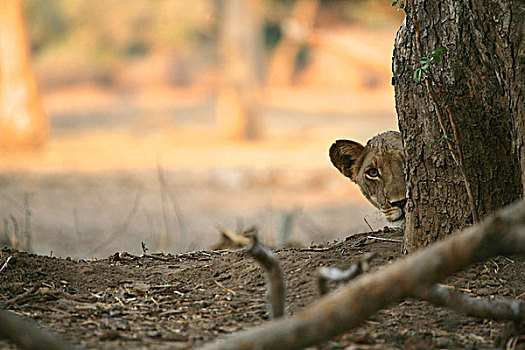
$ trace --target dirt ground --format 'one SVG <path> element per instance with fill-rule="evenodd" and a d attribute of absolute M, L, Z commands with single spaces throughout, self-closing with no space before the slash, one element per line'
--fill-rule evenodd
<path fill-rule="evenodd" d="M 146 256 L 135 256 L 121 251 L 101 260 L 73 260 L 23 253 L 4 248 L 1 252 L 0 263 L 2 270 L 0 276 L 0 300 L 9 310 L 35 320 L 41 325 L 53 330 L 72 343 L 90 349 L 192 349 L 212 340 L 269 321 L 266 297 L 264 272 L 243 250 L 197 251 L 175 255 L 153 254 Z M 378 313 L 361 326 L 312 349 L 498 349 L 505 340 L 505 323 L 468 317 L 418 301 L 407 300 Z M 376 252 L 378 256 L 371 261 L 372 269 L 380 268 L 400 258 L 400 243 L 380 241 L 368 238 L 371 233 L 350 236 L 343 240 L 302 248 L 279 248 L 274 251 L 283 266 L 287 291 L 287 312 L 291 315 L 320 298 L 316 286 L 316 271 L 321 266 L 348 267 L 366 252 Z M 525 298 L 525 259 L 499 257 L 472 267 L 461 273 L 442 282 L 468 295 L 484 298 Z M 384 238 L 401 239 L 401 231 L 386 230 L 372 233 Z M 525 350 L 525 335 L 521 334 L 516 348 Z M 7 349 L 14 347 L 4 340 L 0 347 Z"/>

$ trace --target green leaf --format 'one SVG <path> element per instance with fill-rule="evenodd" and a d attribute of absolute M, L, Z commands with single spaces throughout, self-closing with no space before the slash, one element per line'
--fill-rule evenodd
<path fill-rule="evenodd" d="M 417 82 L 419 82 L 421 78 L 422 72 L 422 70 L 420 69 L 416 69 L 414 73 L 414 80 Z"/>
<path fill-rule="evenodd" d="M 444 47 L 442 46 L 438 48 L 430 55 L 431 60 L 432 60 L 436 62 L 440 62 L 440 57 L 443 53 L 447 52 L 447 49 Z"/>
<path fill-rule="evenodd" d="M 393 1 L 392 4 L 392 6 L 396 6 L 398 3 L 398 1 Z"/>
<path fill-rule="evenodd" d="M 448 51 L 447 50 L 445 47 L 442 46 L 438 48 L 433 52 L 438 56 L 439 56 Z"/>
<path fill-rule="evenodd" d="M 453 138 L 449 135 L 443 135 L 439 140 L 440 143 L 442 143 L 446 140 L 450 140 Z"/>

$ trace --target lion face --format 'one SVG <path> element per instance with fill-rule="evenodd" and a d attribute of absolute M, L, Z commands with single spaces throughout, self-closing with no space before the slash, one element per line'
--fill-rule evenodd
<path fill-rule="evenodd" d="M 404 153 L 400 132 L 390 131 L 378 135 L 369 140 L 365 146 L 351 140 L 338 140 L 331 147 L 329 152 L 331 161 L 340 172 L 357 184 L 365 197 L 377 208 L 381 211 L 390 222 L 403 223 L 405 219 L 406 189 L 404 170 Z"/>

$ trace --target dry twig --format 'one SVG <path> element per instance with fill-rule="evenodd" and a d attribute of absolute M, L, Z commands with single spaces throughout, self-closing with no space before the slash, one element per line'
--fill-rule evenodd
<path fill-rule="evenodd" d="M 0 269 L 0 273 L 4 271 L 4 270 L 7 266 L 9 262 L 12 258 L 12 256 L 8 256 L 6 260 Z"/>
<path fill-rule="evenodd" d="M 516 300 L 488 300 L 475 298 L 464 295 L 442 285 L 437 284 L 427 291 L 420 294 L 420 298 L 429 302 L 437 306 L 445 306 L 459 313 L 463 313 L 467 315 L 479 318 L 483 318 L 497 320 L 512 320 L 518 323 L 525 320 L 525 301 Z"/>
<path fill-rule="evenodd" d="M 134 199 L 132 208 L 124 221 L 119 229 L 108 237 L 108 238 L 101 243 L 86 254 L 88 257 L 105 247 L 117 238 L 122 236 L 127 230 L 137 210 L 142 196 L 143 188 L 141 185 L 138 189 Z"/>
<path fill-rule="evenodd" d="M 285 310 L 285 288 L 282 276 L 282 273 L 279 262 L 275 259 L 272 253 L 259 243 L 256 233 L 251 234 L 251 242 L 247 249 L 248 253 L 258 261 L 264 268 L 268 275 L 269 297 L 271 308 L 271 313 L 274 319 L 284 316 Z"/>
<path fill-rule="evenodd" d="M 403 243 L 403 241 L 402 240 L 386 238 L 379 237 L 373 236 L 367 236 L 368 239 L 372 239 L 381 241 L 397 243 Z"/>
<path fill-rule="evenodd" d="M 366 217 L 363 217 L 363 219 L 369 228 L 372 233 L 374 231 L 372 227 L 367 220 Z"/>
<path fill-rule="evenodd" d="M 160 186 L 160 192 L 162 207 L 163 223 L 164 221 L 165 231 L 161 236 L 159 242 L 159 248 L 162 250 L 167 249 L 170 245 L 171 231 L 168 218 L 167 207 L 167 200 L 169 199 L 178 227 L 179 233 L 179 241 L 176 243 L 179 245 L 179 249 L 183 251 L 186 247 L 186 235 L 181 212 L 174 193 L 168 181 L 163 167 L 159 160 L 157 160 L 157 173 Z"/>
<path fill-rule="evenodd" d="M 223 340 L 204 346 L 206 350 L 225 349 L 301 349 L 328 339 L 360 324 L 379 310 L 408 297 L 417 297 L 446 277 L 465 268 L 474 263 L 499 255 L 525 254 L 525 201 L 520 201 L 493 215 L 483 222 L 464 230 L 461 234 L 453 235 L 374 273 L 364 275 L 346 286 L 323 298 L 312 306 L 297 313 L 294 317 L 281 319 L 252 329 Z"/>
<path fill-rule="evenodd" d="M 169 261 L 169 257 L 163 256 L 164 255 L 147 254 L 143 254 L 142 257 L 147 258 L 153 259 L 154 260 L 165 261 Z"/>
<path fill-rule="evenodd" d="M 33 296 L 39 291 L 42 284 L 39 282 L 34 285 L 28 290 L 23 293 L 16 296 L 6 301 L 6 304 L 15 304 L 20 303 Z"/>
<path fill-rule="evenodd" d="M 32 212 L 30 208 L 29 199 L 29 194 L 26 193 L 23 200 L 24 204 L 25 222 L 25 248 L 27 252 L 32 252 L 32 239 L 31 222 L 31 218 Z"/>
<path fill-rule="evenodd" d="M 230 294 L 235 295 L 236 295 L 236 292 L 233 290 L 224 286 L 223 284 L 218 281 L 215 280 L 214 282 L 220 287 L 225 290 L 229 292 Z"/>
<path fill-rule="evenodd" d="M 359 261 L 355 263 L 348 269 L 343 271 L 337 268 L 333 268 L 323 267 L 319 270 L 318 277 L 318 286 L 320 295 L 324 295 L 328 293 L 328 281 L 337 282 L 347 282 L 355 278 L 363 273 L 368 271 L 369 267 L 369 262 L 376 254 L 373 252 L 364 255 Z"/>

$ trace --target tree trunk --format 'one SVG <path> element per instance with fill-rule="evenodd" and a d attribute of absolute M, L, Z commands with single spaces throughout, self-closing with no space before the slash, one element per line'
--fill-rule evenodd
<path fill-rule="evenodd" d="M 307 44 L 310 35 L 310 31 L 313 26 L 319 8 L 320 0 L 296 0 L 290 17 L 281 24 L 282 34 L 281 38 L 271 60 L 268 79 L 269 84 L 285 86 L 292 84 L 296 68 L 296 59 L 301 46 Z"/>
<path fill-rule="evenodd" d="M 438 107 L 429 94 L 425 83 L 414 81 L 414 71 L 421 66 L 414 20 L 418 22 L 422 56 L 428 56 L 442 45 L 448 49 L 441 62 L 431 64 L 429 70 L 444 92 L 444 102 L 449 107 L 457 128 L 459 142 L 463 152 L 466 175 L 471 184 L 475 207 L 480 218 L 520 198 L 523 193 L 521 167 L 524 167 L 524 107 L 522 86 L 525 79 L 523 68 L 524 47 L 523 40 L 524 1 L 439 1 L 417 0 L 405 2 L 406 19 L 397 35 L 394 52 L 393 64 L 396 104 L 400 128 L 405 142 L 408 203 L 404 250 L 409 252 L 428 244 L 456 230 L 472 223 L 472 214 L 462 175 L 445 143 L 439 140 L 444 134 L 439 125 L 436 108 L 446 117 L 448 112 L 441 101 Z M 450 121 L 444 117 L 445 134 L 452 136 L 452 143 L 457 149 Z"/>
<path fill-rule="evenodd" d="M 261 18 L 259 16 L 262 10 L 260 0 L 221 0 L 220 3 L 221 21 L 220 53 L 221 65 L 221 80 L 219 88 L 217 104 L 217 121 L 224 134 L 230 139 L 254 139 L 260 136 L 260 101 L 262 73 L 263 49 Z"/>
<path fill-rule="evenodd" d="M 30 68 L 30 56 L 28 46 L 26 42 L 26 35 L 22 11 L 22 0 L 0 0 L 0 128 L 0 146 L 10 149 L 31 148 L 39 146 L 44 142 L 48 134 L 48 121 L 42 109 L 37 86 L 36 80 Z"/>

